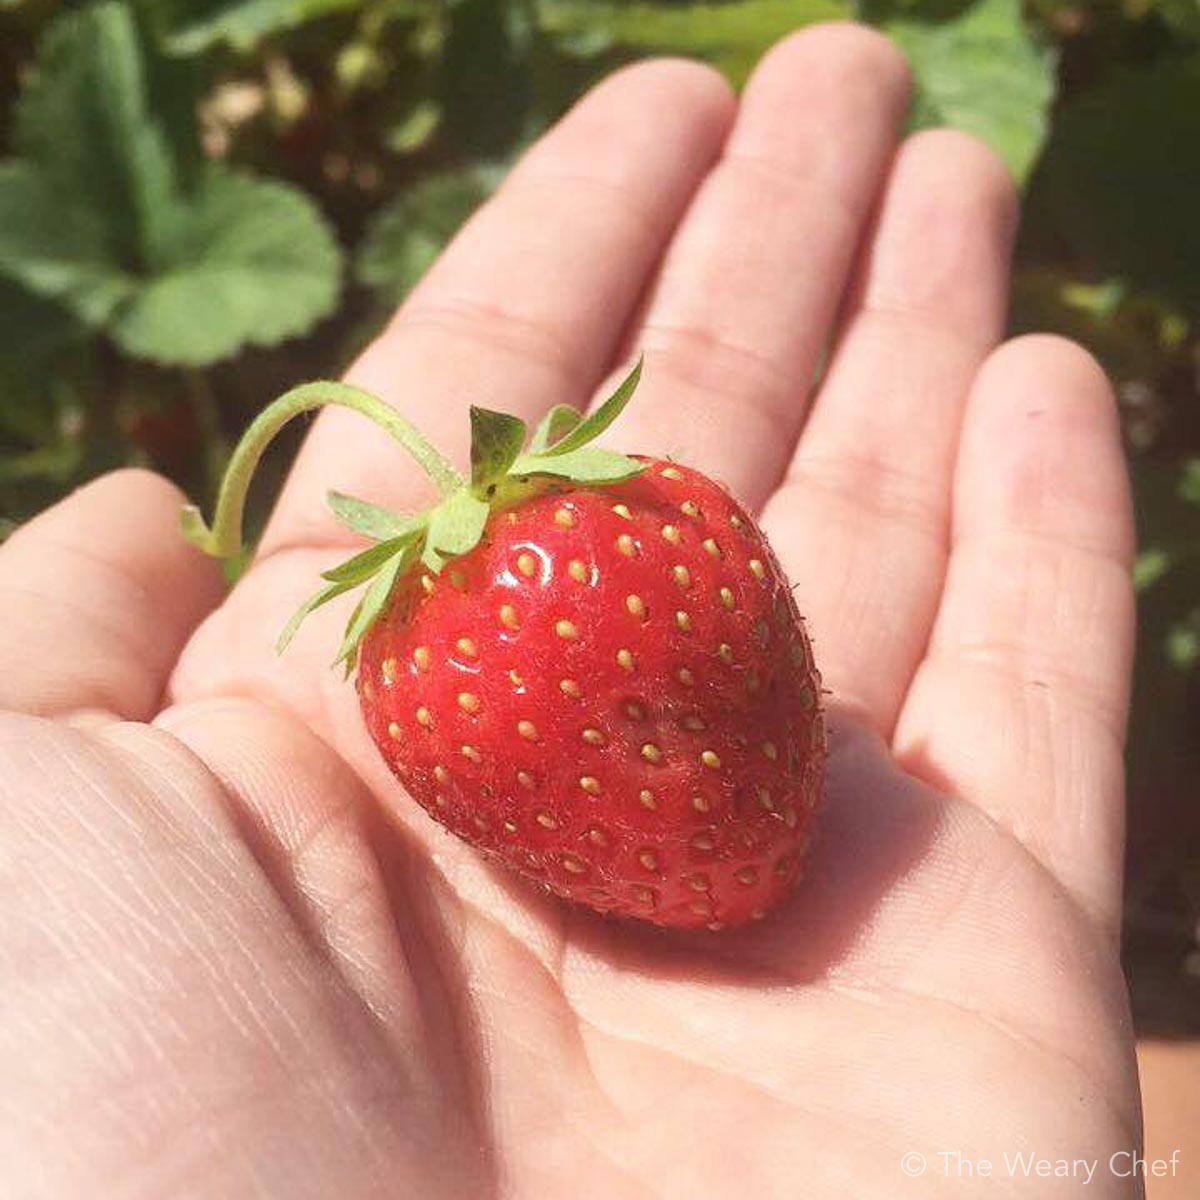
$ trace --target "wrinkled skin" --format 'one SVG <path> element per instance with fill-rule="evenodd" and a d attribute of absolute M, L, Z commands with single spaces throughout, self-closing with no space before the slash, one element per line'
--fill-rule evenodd
<path fill-rule="evenodd" d="M 706 68 L 651 62 L 611 78 L 548 135 L 444 257 L 350 376 L 404 408 L 461 460 L 469 401 L 536 416 L 558 400 L 586 397 L 635 345 L 647 349 L 644 391 L 610 436 L 628 450 L 671 454 L 725 480 L 761 517 L 809 619 L 831 699 L 829 793 L 805 881 L 776 917 L 737 934 L 673 933 L 604 921 L 539 896 L 485 864 L 402 797 L 363 733 L 353 690 L 327 669 L 344 609 L 307 625 L 283 662 L 271 652 L 275 632 L 343 546 L 321 506 L 328 486 L 409 508 L 428 495 L 394 448 L 352 414 L 324 415 L 310 434 L 253 568 L 224 601 L 214 571 L 174 537 L 176 494 L 139 472 L 106 477 L 31 524 L 0 550 L 0 745 L 0 1190 L 10 1200 L 32 1197 L 737 1197 L 1079 1195 L 1079 1180 L 1007 1177 L 1004 1152 L 1102 1161 L 1089 1196 L 1132 1196 L 1139 1185 L 1107 1171 L 1109 1155 L 1138 1145 L 1140 1121 L 1129 1019 L 1117 957 L 1132 533 L 1112 399 L 1098 367 L 1070 343 L 1030 337 L 1000 347 L 1014 196 L 1000 166 L 975 141 L 944 131 L 897 141 L 908 85 L 896 54 L 870 32 L 826 26 L 784 41 L 760 66 L 739 106 Z M 995 1160 L 993 1178 L 947 1182 L 940 1151 Z M 806 387 L 831 329 L 837 339 L 814 400 Z M 929 1156 L 924 1176 L 900 1169 L 908 1150 Z"/>

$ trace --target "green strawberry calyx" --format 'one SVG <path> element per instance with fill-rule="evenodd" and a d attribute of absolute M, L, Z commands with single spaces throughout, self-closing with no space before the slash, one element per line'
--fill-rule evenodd
<path fill-rule="evenodd" d="M 586 487 L 612 484 L 633 478 L 645 468 L 634 458 L 591 444 L 613 423 L 630 400 L 641 378 L 641 358 L 610 396 L 588 416 L 565 404 L 554 407 L 540 423 L 526 445 L 527 424 L 512 415 L 471 407 L 470 479 L 464 478 L 405 418 L 376 396 L 344 383 L 320 381 L 297 386 L 273 402 L 252 422 L 233 451 L 221 485 L 211 526 L 205 523 L 198 506 L 186 505 L 180 515 L 185 540 L 211 556 L 228 559 L 240 552 L 245 503 L 251 478 L 269 442 L 292 418 L 324 406 L 343 407 L 362 414 L 384 429 L 417 461 L 436 487 L 440 498 L 421 514 L 402 514 L 336 491 L 327 493 L 327 503 L 337 520 L 374 543 L 321 575 L 326 584 L 297 610 L 280 634 L 276 649 L 282 653 L 307 615 L 358 586 L 366 588 L 350 616 L 335 663 L 353 671 L 361 641 L 384 610 L 397 580 L 418 563 L 437 575 L 450 559 L 467 553 L 479 543 L 491 513 L 531 497 L 555 479 Z"/>

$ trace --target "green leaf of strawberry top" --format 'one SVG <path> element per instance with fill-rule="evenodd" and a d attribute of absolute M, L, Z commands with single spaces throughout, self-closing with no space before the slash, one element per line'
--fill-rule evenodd
<path fill-rule="evenodd" d="M 337 658 L 356 673 L 363 716 L 375 744 L 408 793 L 440 824 L 554 893 L 596 909 L 672 926 L 720 928 L 760 917 L 784 898 L 799 874 L 821 790 L 825 752 L 820 680 L 792 592 L 768 544 L 750 516 L 716 483 L 676 462 L 626 457 L 591 444 L 629 402 L 641 364 L 591 417 L 556 407 L 524 450 L 525 428 L 516 418 L 473 408 L 472 478 L 466 482 L 393 411 L 374 398 L 340 384 L 307 384 L 269 407 L 251 427 L 231 462 L 211 532 L 192 508 L 183 515 L 188 537 L 213 554 L 236 552 L 246 483 L 267 441 L 289 417 L 325 402 L 356 408 L 384 426 L 420 461 L 444 493 L 440 502 L 419 517 L 402 517 L 335 492 L 329 501 L 337 517 L 374 540 L 374 545 L 324 575 L 327 586 L 303 607 L 284 632 L 283 645 L 306 613 L 344 591 L 366 585 Z"/>

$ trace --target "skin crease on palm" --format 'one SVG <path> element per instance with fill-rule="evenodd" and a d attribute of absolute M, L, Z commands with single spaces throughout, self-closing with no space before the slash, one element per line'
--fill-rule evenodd
<path fill-rule="evenodd" d="M 638 347 L 647 351 L 643 389 L 609 437 L 627 451 L 669 454 L 723 479 L 760 514 L 808 617 L 831 706 L 829 788 L 805 880 L 781 912 L 746 930 L 682 935 L 604 920 L 551 901 L 484 863 L 405 799 L 364 736 L 353 691 L 328 665 L 346 609 L 319 614 L 280 660 L 272 644 L 285 619 L 346 545 L 322 507 L 329 487 L 411 509 L 426 488 L 394 445 L 354 414 L 327 412 L 311 430 L 252 569 L 226 599 L 213 569 L 176 536 L 177 493 L 147 473 L 125 472 L 95 482 L 16 534 L 0 558 L 0 1190 L 7 1199 L 80 1197 L 497 1198 L 1077 1196 L 1080 1180 L 1007 1175 L 1004 1154 L 1100 1162 L 1089 1197 L 1140 1195 L 1138 1182 L 1108 1172 L 1109 1155 L 1141 1144 L 1133 1041 L 1117 950 L 1123 829 L 1122 753 L 1131 644 L 1131 518 L 1112 399 L 1101 371 L 1077 346 L 1046 336 L 1000 344 L 1016 201 L 1002 166 L 975 140 L 946 130 L 901 138 L 909 81 L 897 52 L 865 29 L 826 25 L 787 38 L 763 60 L 738 103 L 710 69 L 674 60 L 635 65 L 602 83 L 530 152 L 351 371 L 462 460 L 470 402 L 535 418 L 556 402 L 593 396 Z M 945 1177 L 943 1151 L 997 1164 L 991 1178 Z M 902 1172 L 907 1151 L 928 1156 L 924 1176 Z"/>

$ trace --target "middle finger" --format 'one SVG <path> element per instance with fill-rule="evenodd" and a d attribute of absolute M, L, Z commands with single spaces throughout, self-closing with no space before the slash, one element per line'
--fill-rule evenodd
<path fill-rule="evenodd" d="M 749 81 L 726 151 L 696 196 L 667 255 L 635 339 L 647 355 L 642 391 L 615 427 L 613 441 L 638 452 L 669 454 L 725 480 L 745 503 L 757 509 L 780 477 L 799 431 L 813 371 L 838 306 L 862 230 L 891 159 L 908 96 L 908 74 L 900 53 L 880 35 L 853 25 L 827 25 L 808 29 L 780 43 L 766 56 Z"/>

